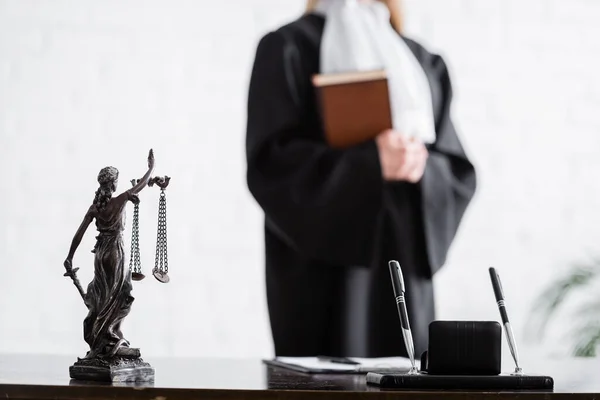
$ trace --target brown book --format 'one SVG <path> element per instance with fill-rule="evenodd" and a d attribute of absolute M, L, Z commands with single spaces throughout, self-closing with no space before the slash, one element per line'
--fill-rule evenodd
<path fill-rule="evenodd" d="M 315 88 L 321 109 L 326 139 L 329 145 L 336 148 L 342 148 L 356 145 L 374 138 L 383 131 L 392 127 L 392 122 L 388 90 L 388 83 L 385 71 L 373 71 L 314 75 L 312 81 Z"/>

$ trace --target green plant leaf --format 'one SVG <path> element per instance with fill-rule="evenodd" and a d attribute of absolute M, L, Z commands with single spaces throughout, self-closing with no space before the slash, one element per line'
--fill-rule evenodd
<path fill-rule="evenodd" d="M 593 260 L 588 264 L 576 265 L 567 273 L 549 285 L 541 294 L 534 303 L 531 312 L 531 316 L 526 326 L 526 332 L 533 336 L 542 337 L 551 319 L 570 294 L 576 289 L 583 287 L 591 283 L 596 276 L 600 273 L 600 260 Z"/>
<path fill-rule="evenodd" d="M 597 353 L 597 349 L 600 344 L 600 323 L 596 322 L 595 323 L 591 323 L 581 327 L 575 332 L 576 341 L 572 351 L 573 355 L 577 357 L 595 357 Z"/>
<path fill-rule="evenodd" d="M 573 317 L 576 327 L 572 332 L 570 337 L 575 339 L 572 351 L 573 356 L 586 357 L 592 357 L 596 356 L 598 347 L 600 346 L 600 295 L 598 298 L 582 303 L 575 312 Z"/>
<path fill-rule="evenodd" d="M 600 293 L 597 298 L 590 301 L 584 302 L 583 304 L 579 305 L 573 316 L 574 320 L 579 320 L 583 323 L 588 323 L 593 322 L 600 321 Z"/>

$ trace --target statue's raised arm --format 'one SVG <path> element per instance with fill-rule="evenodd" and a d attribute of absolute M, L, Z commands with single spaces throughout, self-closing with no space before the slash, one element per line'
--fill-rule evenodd
<path fill-rule="evenodd" d="M 138 193 L 147 186 L 151 178 L 152 174 L 154 170 L 155 164 L 154 154 L 152 149 L 150 149 L 148 157 L 148 170 L 145 175 L 141 178 L 133 188 L 129 189 L 129 192 L 134 195 Z"/>

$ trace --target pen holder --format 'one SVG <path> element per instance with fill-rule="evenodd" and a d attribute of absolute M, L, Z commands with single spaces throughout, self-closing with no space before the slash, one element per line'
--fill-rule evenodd
<path fill-rule="evenodd" d="M 429 326 L 429 341 L 428 350 L 421 356 L 421 370 L 431 375 L 499 375 L 501 371 L 501 348 L 502 332 L 500 324 L 495 321 L 432 321 Z"/>

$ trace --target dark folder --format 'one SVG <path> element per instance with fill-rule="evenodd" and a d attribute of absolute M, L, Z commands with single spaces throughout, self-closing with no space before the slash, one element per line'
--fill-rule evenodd
<path fill-rule="evenodd" d="M 552 390 L 554 385 L 553 378 L 548 376 L 524 375 L 520 376 L 506 374 L 502 375 L 429 375 L 425 373 L 413 375 L 393 373 L 381 373 L 369 372 L 366 378 L 368 384 L 379 386 L 383 388 L 422 390 L 513 390 L 517 391 L 532 390 Z"/>

